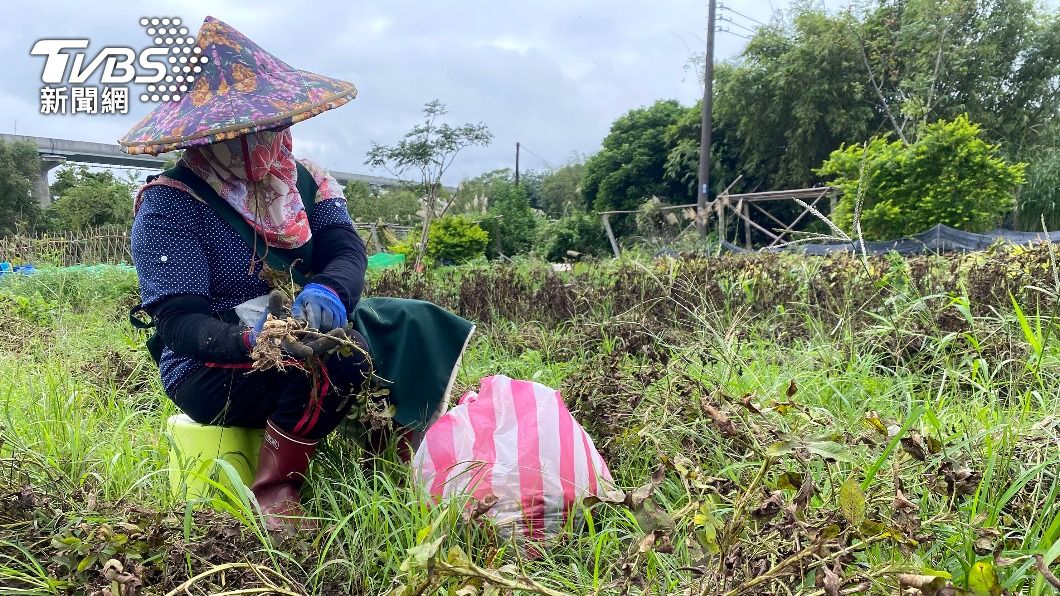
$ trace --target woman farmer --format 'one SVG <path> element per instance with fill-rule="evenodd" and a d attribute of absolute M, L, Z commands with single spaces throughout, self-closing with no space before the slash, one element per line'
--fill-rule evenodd
<path fill-rule="evenodd" d="M 370 365 L 362 352 L 325 357 L 317 382 L 299 366 L 250 372 L 252 355 L 265 314 L 241 320 L 234 309 L 270 293 L 270 284 L 260 275 L 269 257 L 281 256 L 313 275 L 294 300 L 292 314 L 323 333 L 346 326 L 360 299 L 366 265 L 366 249 L 353 227 L 339 183 L 319 166 L 293 157 L 290 125 L 351 101 L 357 93 L 352 84 L 290 67 L 226 24 L 208 16 L 198 34 L 189 92 L 156 108 L 119 141 L 127 153 L 156 153 L 185 149 L 177 167 L 149 180 L 136 196 L 131 248 L 141 287 L 142 308 L 151 314 L 164 347 L 158 364 L 165 391 L 181 410 L 201 424 L 266 428 L 252 490 L 271 528 L 283 526 L 282 517 L 300 514 L 300 486 L 318 442 L 337 427 L 368 378 Z M 353 340 L 367 348 L 364 338 L 352 331 Z"/>

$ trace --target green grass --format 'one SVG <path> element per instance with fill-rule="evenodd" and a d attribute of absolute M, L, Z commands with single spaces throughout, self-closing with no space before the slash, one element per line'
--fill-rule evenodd
<path fill-rule="evenodd" d="M 135 291 L 135 276 L 127 271 L 54 271 L 0 281 L 0 587 L 0 594 L 83 593 L 85 585 L 109 587 L 102 565 L 112 557 L 147 584 L 146 594 L 164 594 L 195 576 L 192 594 L 271 585 L 278 594 L 409 593 L 432 577 L 424 593 L 482 594 L 484 581 L 556 593 L 826 593 L 823 582 L 834 573 L 845 588 L 894 595 L 901 574 L 937 574 L 962 590 L 984 579 L 974 565 L 985 560 L 1011 593 L 1051 594 L 1033 563 L 1035 553 L 1055 560 L 1060 552 L 1060 347 L 1053 294 L 1036 290 L 999 303 L 980 304 L 952 291 L 935 297 L 896 283 L 883 288 L 868 310 L 855 294 L 825 317 L 807 289 L 801 299 L 748 306 L 748 295 L 760 301 L 762 287 L 727 281 L 723 303 L 707 297 L 682 305 L 688 316 L 678 322 L 656 318 L 641 285 L 635 301 L 610 284 L 626 275 L 602 265 L 574 273 L 605 296 L 565 321 L 494 318 L 480 329 L 465 358 L 457 389 L 473 388 L 484 375 L 501 373 L 558 387 L 605 455 L 618 484 L 628 490 L 643 486 L 648 499 L 594 505 L 557 541 L 529 550 L 482 524 L 462 521 L 462 504 L 431 508 L 420 499 L 408 470 L 386 460 L 368 461 L 353 442 L 334 436 L 311 467 L 307 507 L 325 531 L 276 542 L 265 535 L 244 491 L 217 491 L 213 512 L 171 497 L 166 471 L 170 449 L 163 423 L 175 410 L 164 395 L 137 333 L 123 321 Z M 797 264 L 786 276 L 820 276 L 819 264 Z M 796 505 L 797 485 L 814 487 L 804 505 Z M 461 270 L 458 277 L 475 283 L 476 270 Z M 899 489 L 911 507 L 895 504 Z"/>

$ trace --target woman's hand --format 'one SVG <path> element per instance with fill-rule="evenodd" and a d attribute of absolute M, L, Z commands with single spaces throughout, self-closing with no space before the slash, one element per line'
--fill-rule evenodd
<path fill-rule="evenodd" d="M 323 356 L 333 351 L 348 340 L 345 330 L 341 327 L 337 327 L 315 335 L 311 338 L 304 338 L 292 341 L 288 340 L 282 342 L 281 347 L 282 352 L 288 356 L 301 360 L 314 356 Z M 285 318 L 285 299 L 282 292 L 275 290 L 269 295 L 268 306 L 256 323 L 245 333 L 245 342 L 249 351 L 253 351 L 270 315 L 275 319 L 279 320 Z M 345 318 L 345 308 L 341 313 Z"/>
<path fill-rule="evenodd" d="M 245 335 L 245 340 L 248 350 L 252 351 L 256 344 L 258 336 L 262 331 L 270 314 L 275 318 L 283 318 L 284 314 L 284 297 L 283 293 L 277 290 L 273 290 L 269 295 L 267 307 L 262 313 L 255 325 L 250 328 Z"/>
<path fill-rule="evenodd" d="M 320 284 L 310 283 L 305 286 L 295 299 L 292 309 L 292 316 L 306 321 L 309 327 L 326 334 L 333 329 L 346 327 L 347 321 L 347 312 L 337 293 L 332 289 Z"/>

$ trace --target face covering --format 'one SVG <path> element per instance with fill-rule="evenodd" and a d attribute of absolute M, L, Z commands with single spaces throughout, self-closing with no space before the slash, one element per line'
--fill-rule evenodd
<path fill-rule="evenodd" d="M 208 184 L 248 222 L 265 240 L 268 246 L 282 249 L 297 248 L 308 242 L 312 235 L 305 209 L 297 188 L 297 164 L 292 152 L 292 138 L 289 128 L 255 132 L 217 143 L 186 149 L 180 161 Z M 341 185 L 321 167 L 308 160 L 298 160 L 314 178 L 318 188 L 315 202 L 343 197 Z M 161 177 L 140 189 L 136 202 L 137 208 L 144 189 L 157 184 L 172 186 L 190 193 L 184 184 Z"/>
<path fill-rule="evenodd" d="M 310 226 L 296 185 L 297 171 L 292 149 L 292 137 L 289 129 L 271 131 L 260 131 L 217 143 L 186 149 L 182 160 L 194 173 L 206 182 L 250 224 L 265 240 L 269 246 L 281 248 L 295 248 L 304 245 L 311 237 Z"/>

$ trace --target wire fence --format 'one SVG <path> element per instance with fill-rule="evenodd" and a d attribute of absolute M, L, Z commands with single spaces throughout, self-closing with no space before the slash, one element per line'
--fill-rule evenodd
<path fill-rule="evenodd" d="M 0 262 L 56 266 L 103 264 L 133 264 L 129 229 L 103 227 L 74 232 L 31 235 L 12 235 L 0 237 Z M 412 227 L 383 223 L 364 223 L 358 222 L 353 225 L 365 242 L 369 253 L 384 252 L 392 243 L 405 239 Z"/>

